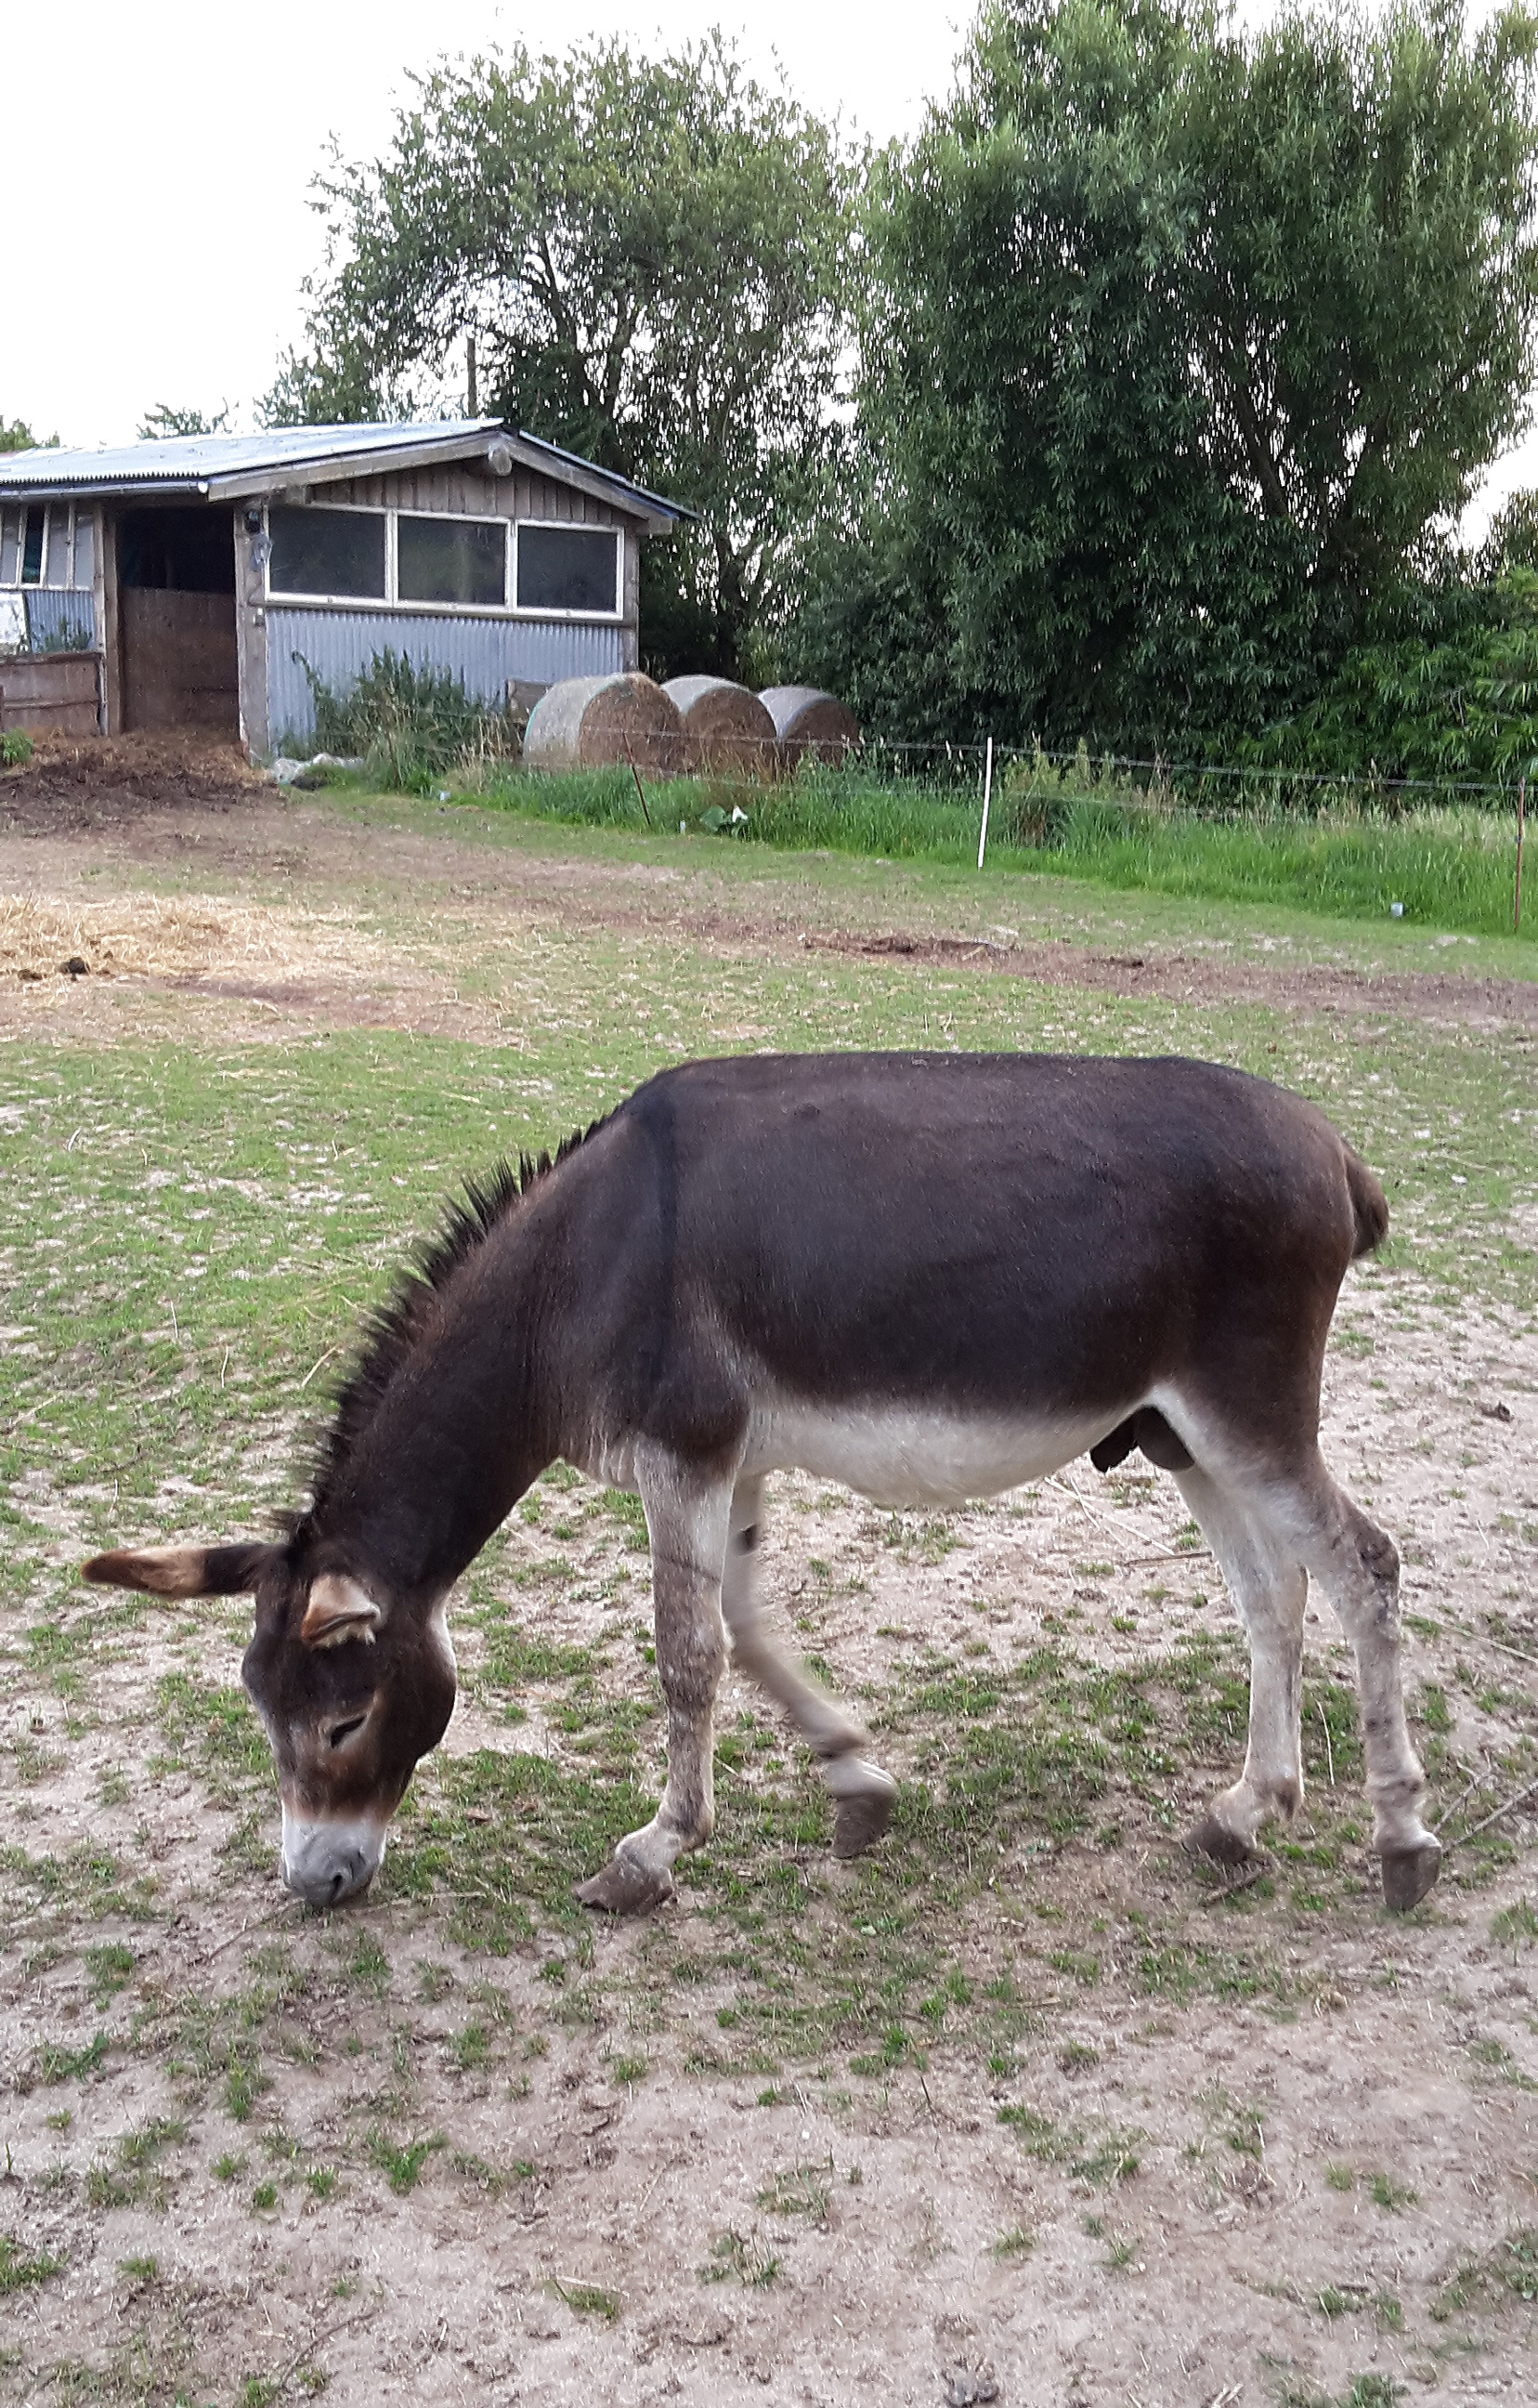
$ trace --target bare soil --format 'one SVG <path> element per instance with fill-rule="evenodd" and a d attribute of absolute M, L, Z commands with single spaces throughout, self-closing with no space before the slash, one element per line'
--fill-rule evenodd
<path fill-rule="evenodd" d="M 264 2401 L 326 2391 L 337 2402 L 984 2401 L 1032 2408 L 1217 2408 L 1538 2398 L 1538 1797 L 1501 1817 L 1514 1850 L 1492 1863 L 1457 1846 L 1430 1905 L 1403 1922 L 1383 1914 L 1359 1834 L 1307 1904 L 1308 1869 L 1275 1867 L 1275 1899 L 1227 1894 L 1183 1857 L 1166 1817 L 1129 1793 L 1121 1842 L 1031 1842 L 968 1881 L 965 1957 L 973 1983 L 1013 1982 L 1026 2032 L 1007 2070 L 944 2034 L 858 2076 L 836 2051 L 768 2075 L 731 2057 L 730 1985 L 676 1981 L 661 2010 L 651 1968 L 714 1962 L 721 1933 L 696 1889 L 645 1926 L 593 1928 L 590 1951 L 546 1932 L 492 1958 L 454 1944 L 440 1906 L 401 1898 L 329 1919 L 285 1905 L 271 1870 L 276 1799 L 242 1848 L 242 1808 L 188 1768 L 155 1774 L 154 1680 L 186 1659 L 187 1629 L 153 1619 L 94 1674 L 92 1731 L 65 1744 L 66 1702 L 30 1672 L 0 1702 L 8 1744 L 35 1760 L 0 1803 L 0 1845 L 62 1868 L 108 1845 L 154 1878 L 153 1914 L 19 1906 L 0 1934 L 0 2064 L 7 2153 L 0 2204 L 0 2399 Z M 323 802 L 270 799 L 229 756 L 160 761 L 144 747 L 78 760 L 64 747 L 0 783 L 0 1028 L 96 1043 L 164 1034 L 163 1008 L 197 1006 L 200 1039 L 352 1020 L 490 1039 L 496 998 L 457 992 L 454 960 L 514 921 L 645 924 L 732 952 L 826 945 L 924 964 L 980 954 L 973 936 L 808 925 L 648 870 L 363 829 Z M 1448 1314 L 1369 1265 L 1347 1286 L 1327 1383 L 1326 1454 L 1405 1553 L 1406 1682 L 1451 1770 L 1489 1799 L 1537 1731 L 1538 1346 L 1493 1318 Z M 773 1612 L 854 1694 L 920 1641 L 1004 1664 L 1054 1630 L 1107 1667 L 1223 1626 L 1227 1610 L 1168 1481 L 1099 1482 L 1084 1462 L 1032 1493 L 925 1526 L 787 1480 L 762 1561 Z M 1538 988 L 1480 980 L 1382 978 L 1007 942 L 979 955 L 1008 976 L 1529 1031 Z M 238 2035 L 240 2005 L 263 1981 L 292 1984 L 263 2033 L 264 2092 L 249 2105 L 135 2046 L 135 2028 L 190 1995 Z M 477 1634 L 462 1649 L 466 1692 L 423 1798 L 470 1748 L 569 1750 L 539 1713 L 511 1728 L 477 1702 Z M 1259 1996 L 1146 1973 L 1149 1924 L 1195 1967 L 1260 1931 L 1276 1977 Z M 36 1462 L 11 1487 L 59 1565 L 78 1555 L 77 1511 Z M 212 1615 L 196 1649 L 206 1681 L 237 1678 L 240 1617 Z M 1310 1608 L 1310 1679 L 1349 1679 L 1333 1621 Z M 606 1609 L 571 1596 L 548 1618 L 552 1641 L 592 1643 Z M 1350 1802 L 1325 1776 L 1292 1842 L 1331 1837 Z M 407 2186 L 394 2187 L 367 2134 L 429 2143 Z M 420 905 L 421 941 L 379 935 L 377 896 Z M 1236 1753 L 1180 1776 L 1180 1813 L 1236 1770 Z M 859 1870 L 816 1862 L 836 1910 L 859 1911 Z M 83 1952 L 113 1944 L 134 1960 L 119 1992 Z M 47 2048 L 82 2050 L 104 2031 L 99 2061 L 62 2074 Z M 1455 1789 L 1435 1799 L 1453 1840 L 1468 1822 Z M 508 1580 L 544 1540 L 511 1530 Z M 899 1729 L 879 1744 L 904 1775 L 913 1745 Z"/>

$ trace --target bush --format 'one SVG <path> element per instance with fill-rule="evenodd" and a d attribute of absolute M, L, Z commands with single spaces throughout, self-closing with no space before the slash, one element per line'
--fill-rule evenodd
<path fill-rule="evenodd" d="M 417 665 L 387 649 L 374 656 L 349 691 L 339 695 L 298 655 L 315 701 L 317 750 L 363 758 L 366 777 L 380 785 L 421 793 L 449 769 L 471 767 L 517 756 L 521 728 L 512 713 L 493 710 L 466 694 L 463 675 Z"/>
<path fill-rule="evenodd" d="M 31 737 L 23 731 L 17 729 L 0 734 L 0 766 L 7 767 L 18 766 L 30 760 L 35 749 Z"/>
<path fill-rule="evenodd" d="M 1538 571 L 1516 561 L 1490 583 L 1421 596 L 1418 609 L 1402 613 L 1422 624 L 1387 626 L 1376 639 L 1350 651 L 1315 700 L 1253 739 L 1237 738 L 1232 750 L 1245 765 L 1333 778 L 1376 778 L 1390 791 L 1395 781 L 1510 790 L 1538 767 Z M 1499 809 L 1505 798 L 1496 790 L 1487 799 Z"/>

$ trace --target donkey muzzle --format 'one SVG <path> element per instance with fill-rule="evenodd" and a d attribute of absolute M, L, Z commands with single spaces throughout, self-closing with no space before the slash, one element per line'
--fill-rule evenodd
<path fill-rule="evenodd" d="M 279 1869 L 286 1887 L 313 1907 L 333 1907 L 364 1891 L 382 1859 L 385 1848 L 384 1828 L 366 1821 L 302 1821 L 284 1811 Z"/>

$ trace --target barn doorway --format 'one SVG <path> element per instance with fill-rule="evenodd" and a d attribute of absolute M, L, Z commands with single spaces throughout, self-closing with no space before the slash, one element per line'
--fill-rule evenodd
<path fill-rule="evenodd" d="M 234 733 L 239 728 L 233 514 L 226 506 L 138 508 L 121 512 L 117 524 L 117 559 L 121 654 L 123 727 L 131 730 L 196 727 Z"/>

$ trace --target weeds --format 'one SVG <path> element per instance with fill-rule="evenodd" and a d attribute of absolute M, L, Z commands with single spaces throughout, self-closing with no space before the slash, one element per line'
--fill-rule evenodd
<path fill-rule="evenodd" d="M 776 2172 L 756 2196 L 756 2205 L 769 2214 L 781 2216 L 804 2215 L 819 2226 L 827 2223 L 831 2197 L 827 2177 L 833 2169 L 829 2167 L 800 2166 Z"/>
<path fill-rule="evenodd" d="M 0 2294 L 39 2286 L 64 2270 L 65 2260 L 50 2257 L 46 2252 L 29 2253 L 11 2236 L 0 2232 Z"/>
<path fill-rule="evenodd" d="M 1002 2232 L 991 2245 L 990 2255 L 1002 2262 L 1010 2262 L 1021 2259 L 1031 2255 L 1036 2244 L 1036 2237 L 1034 2233 L 1016 2224 Z"/>
<path fill-rule="evenodd" d="M 618 2294 L 603 2286 L 551 2277 L 548 2288 L 577 2315 L 597 2316 L 606 2322 L 615 2322 L 620 2315 L 620 2302 Z"/>
<path fill-rule="evenodd" d="M 709 2285 L 733 2279 L 749 2287 L 766 2289 L 777 2280 L 781 2264 L 779 2257 L 763 2251 L 733 2229 L 727 2229 L 713 2242 L 708 2261 L 700 2270 L 700 2280 Z"/>
<path fill-rule="evenodd" d="M 450 768 L 473 766 L 479 771 L 518 752 L 519 724 L 509 713 L 490 709 L 467 694 L 463 675 L 418 665 L 388 649 L 377 653 L 345 695 L 331 689 L 299 655 L 314 701 L 316 749 L 347 757 L 363 756 L 363 776 L 374 784 L 421 793 Z"/>
<path fill-rule="evenodd" d="M 57 2043 L 43 2043 L 38 2052 L 38 2066 L 43 2082 L 53 2086 L 67 2080 L 83 2080 L 101 2068 L 110 2042 L 107 2031 L 98 2031 L 85 2047 L 72 2050 Z"/>
<path fill-rule="evenodd" d="M 1006 769 L 990 820 L 990 859 L 996 869 L 1068 875 L 1115 888 L 1242 903 L 1280 904 L 1333 916 L 1386 922 L 1395 902 L 1409 924 L 1503 935 L 1510 932 L 1514 838 L 1504 815 L 1452 803 L 1388 810 L 1328 799 L 1308 810 L 1284 810 L 1261 803 L 1221 815 L 1192 810 L 1100 772 L 1086 759 L 1080 770 L 1018 761 Z M 975 860 L 981 799 L 966 790 L 901 779 L 881 781 L 855 763 L 842 769 L 808 765 L 778 782 L 677 781 L 670 820 L 724 841 L 961 866 Z M 535 817 L 602 826 L 641 827 L 633 782 L 624 769 L 535 775 L 494 767 L 473 797 Z"/>
<path fill-rule="evenodd" d="M 439 2133 L 402 2145 L 393 2143 L 381 2127 L 371 2127 L 366 2138 L 366 2150 L 369 2161 L 386 2175 L 392 2190 L 399 2196 L 406 2196 L 415 2187 L 429 2156 L 447 2145 L 445 2135 Z"/>

